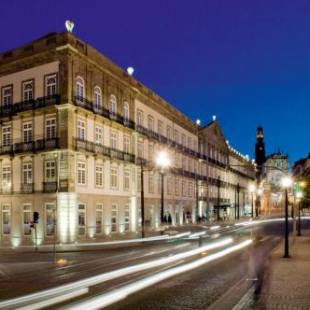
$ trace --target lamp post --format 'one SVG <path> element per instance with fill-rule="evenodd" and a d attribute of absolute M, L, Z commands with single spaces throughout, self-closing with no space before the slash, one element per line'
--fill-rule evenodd
<path fill-rule="evenodd" d="M 161 224 L 163 224 L 164 220 L 164 175 L 165 171 L 170 165 L 170 160 L 167 153 L 165 151 L 161 151 L 157 156 L 156 163 L 159 168 L 160 168 L 161 180 L 161 210 L 160 214 L 161 218 Z"/>
<path fill-rule="evenodd" d="M 254 198 L 255 186 L 254 184 L 250 184 L 249 189 L 249 190 L 251 194 L 251 216 L 253 220 L 254 214 Z"/>
<path fill-rule="evenodd" d="M 282 186 L 285 190 L 285 233 L 284 252 L 284 258 L 289 258 L 289 236 L 288 217 L 288 188 L 292 185 L 292 181 L 290 177 L 286 177 L 282 179 Z"/>
<path fill-rule="evenodd" d="M 262 188 L 258 188 L 257 190 L 257 194 L 259 199 L 258 200 L 259 203 L 256 209 L 256 217 L 260 216 L 259 215 L 260 212 L 261 214 L 261 210 L 258 209 L 261 209 L 261 197 L 263 193 L 263 189 Z"/>
<path fill-rule="evenodd" d="M 301 236 L 301 200 L 303 196 L 302 192 L 300 191 L 296 193 L 296 196 L 298 204 L 298 231 L 297 236 Z"/>
<path fill-rule="evenodd" d="M 141 168 L 141 176 L 140 174 L 141 180 L 141 191 L 140 195 L 141 201 L 141 223 L 142 227 L 141 236 L 143 239 L 145 236 L 145 216 L 144 199 L 144 172 L 143 163 L 143 159 L 141 159 L 140 170 Z"/>

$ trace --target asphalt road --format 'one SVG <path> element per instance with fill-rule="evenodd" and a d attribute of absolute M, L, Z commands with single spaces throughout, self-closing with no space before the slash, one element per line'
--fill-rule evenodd
<path fill-rule="evenodd" d="M 280 241 L 283 234 L 283 222 L 271 222 L 248 227 L 224 227 L 218 230 L 208 231 L 208 236 L 203 238 L 202 245 L 208 244 L 215 240 L 230 236 L 237 242 L 250 238 L 254 240 L 252 245 L 244 249 L 228 255 L 201 267 L 161 282 L 132 295 L 122 301 L 110 306 L 110 309 L 205 309 L 215 303 L 216 309 L 220 309 L 218 305 L 225 305 L 224 309 L 228 309 L 239 301 L 247 288 L 255 282 L 256 289 L 259 289 L 260 280 L 270 252 Z M 64 266 L 54 266 L 52 253 L 24 253 L 19 255 L 5 254 L 0 256 L 0 300 L 16 297 L 103 273 L 173 255 L 198 248 L 199 244 L 198 240 L 177 240 L 172 242 L 156 242 L 105 249 L 95 249 L 91 251 L 79 252 L 59 253 L 57 258 L 63 260 Z M 88 294 L 70 301 L 69 304 L 74 306 L 88 298 L 108 292 L 112 292 L 117 289 L 163 271 L 197 260 L 202 255 L 195 255 L 188 258 L 162 266 L 141 271 L 92 286 Z M 64 303 L 59 305 L 49 307 L 55 309 L 66 304 Z M 219 250 L 210 250 L 207 255 L 217 252 Z"/>

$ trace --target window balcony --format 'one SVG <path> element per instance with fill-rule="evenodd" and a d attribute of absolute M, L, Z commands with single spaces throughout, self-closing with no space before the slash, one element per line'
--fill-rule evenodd
<path fill-rule="evenodd" d="M 34 141 L 28 141 L 30 142 L 26 142 L 16 143 L 14 145 L 14 152 L 17 153 L 30 152 L 34 152 L 35 150 L 35 145 Z"/>
<path fill-rule="evenodd" d="M 56 192 L 57 188 L 57 182 L 55 181 L 51 181 L 47 182 L 43 182 L 43 192 L 47 193 Z"/>
<path fill-rule="evenodd" d="M 13 152 L 13 145 L 4 145 L 6 146 L 2 146 L 1 149 L 1 155 L 10 154 L 14 153 Z"/>
<path fill-rule="evenodd" d="M 52 149 L 59 148 L 59 138 L 58 138 L 54 137 L 56 138 L 46 139 L 42 139 L 35 141 L 35 149 L 36 151 L 43 150 L 47 150 Z"/>
<path fill-rule="evenodd" d="M 21 186 L 21 192 L 26 194 L 31 193 L 35 192 L 34 191 L 34 183 L 22 183 Z"/>

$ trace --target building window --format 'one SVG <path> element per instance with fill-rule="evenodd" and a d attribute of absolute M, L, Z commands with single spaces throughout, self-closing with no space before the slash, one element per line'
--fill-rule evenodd
<path fill-rule="evenodd" d="M 13 101 L 13 88 L 12 86 L 2 87 L 2 106 L 4 106 L 4 107 L 12 105 Z"/>
<path fill-rule="evenodd" d="M 188 196 L 191 197 L 193 196 L 193 184 L 190 180 L 188 183 Z"/>
<path fill-rule="evenodd" d="M 57 79 L 56 74 L 48 76 L 45 79 L 45 93 L 47 97 L 52 96 L 56 94 L 57 92 Z"/>
<path fill-rule="evenodd" d="M 186 138 L 185 134 L 182 134 L 182 145 L 185 146 L 186 146 Z"/>
<path fill-rule="evenodd" d="M 31 231 L 32 217 L 31 206 L 29 205 L 24 205 L 23 210 L 23 229 L 24 235 L 31 235 Z"/>
<path fill-rule="evenodd" d="M 152 172 L 150 172 L 148 176 L 148 185 L 149 193 L 153 194 L 154 192 L 154 176 Z"/>
<path fill-rule="evenodd" d="M 127 191 L 130 189 L 130 171 L 127 169 L 125 169 L 124 172 L 124 190 Z"/>
<path fill-rule="evenodd" d="M 123 138 L 124 145 L 123 147 L 123 151 L 126 153 L 130 153 L 130 137 L 128 135 L 124 135 Z"/>
<path fill-rule="evenodd" d="M 85 235 L 86 229 L 86 208 L 85 204 L 78 204 L 78 234 L 81 235 Z"/>
<path fill-rule="evenodd" d="M 104 170 L 102 165 L 96 165 L 95 172 L 95 183 L 97 187 L 103 187 L 103 179 L 104 175 L 103 174 L 103 170 Z"/>
<path fill-rule="evenodd" d="M 76 97 L 81 100 L 81 99 L 85 98 L 85 92 L 84 81 L 81 77 L 77 77 L 76 80 Z"/>
<path fill-rule="evenodd" d="M 116 131 L 111 130 L 110 133 L 110 147 L 113 149 L 117 149 L 118 143 L 118 135 Z"/>
<path fill-rule="evenodd" d="M 3 205 L 2 208 L 2 232 L 5 236 L 6 235 L 10 234 L 11 222 L 11 209 L 9 205 Z"/>
<path fill-rule="evenodd" d="M 114 205 L 112 205 L 111 220 L 112 226 L 111 228 L 112 232 L 117 232 L 118 230 L 118 209 L 117 205 L 112 204 Z"/>
<path fill-rule="evenodd" d="M 109 109 L 110 115 L 112 118 L 116 117 L 117 111 L 117 101 L 115 95 L 112 94 L 110 97 Z"/>
<path fill-rule="evenodd" d="M 98 110 L 102 107 L 102 95 L 101 88 L 97 86 L 94 89 L 94 99 L 93 97 L 94 104 L 94 108 Z"/>
<path fill-rule="evenodd" d="M 95 143 L 98 144 L 103 145 L 103 127 L 99 126 L 95 126 Z"/>
<path fill-rule="evenodd" d="M 33 179 L 32 176 L 32 163 L 24 163 L 23 166 L 23 184 L 31 184 Z"/>
<path fill-rule="evenodd" d="M 124 121 L 129 121 L 129 106 L 128 102 L 125 101 L 124 104 L 124 111 L 123 118 L 124 116 Z"/>
<path fill-rule="evenodd" d="M 172 194 L 173 180 L 174 179 L 170 176 L 168 176 L 167 183 L 167 194 L 170 195 Z"/>
<path fill-rule="evenodd" d="M 154 118 L 150 115 L 148 115 L 148 128 L 150 131 L 154 131 Z"/>
<path fill-rule="evenodd" d="M 188 196 L 186 194 L 186 184 L 185 180 L 182 180 L 182 196 L 184 197 Z"/>
<path fill-rule="evenodd" d="M 78 162 L 77 165 L 77 180 L 79 185 L 86 185 L 86 163 L 84 162 Z"/>
<path fill-rule="evenodd" d="M 55 181 L 56 177 L 56 164 L 55 160 L 49 160 L 45 162 L 45 179 L 47 182 L 50 181 Z"/>
<path fill-rule="evenodd" d="M 103 205 L 101 204 L 97 204 L 96 207 L 96 234 L 101 234 L 103 230 Z"/>
<path fill-rule="evenodd" d="M 10 146 L 11 144 L 11 126 L 4 126 L 6 127 L 2 127 L 2 145 L 5 146 Z"/>
<path fill-rule="evenodd" d="M 55 205 L 53 204 L 46 204 L 45 207 L 45 216 L 46 226 L 45 224 L 46 230 L 46 235 L 49 236 L 53 236 L 55 232 L 56 211 Z"/>
<path fill-rule="evenodd" d="M 24 143 L 27 143 L 32 142 L 32 123 L 30 122 L 26 122 L 28 123 L 23 123 L 23 135 Z"/>
<path fill-rule="evenodd" d="M 179 134 L 177 130 L 174 130 L 174 139 L 176 143 L 179 143 Z"/>
<path fill-rule="evenodd" d="M 149 161 L 154 161 L 154 144 L 151 142 L 149 142 L 148 147 L 148 157 Z"/>
<path fill-rule="evenodd" d="M 77 121 L 77 138 L 82 141 L 84 141 L 86 136 L 85 133 L 85 121 L 83 121 L 79 119 Z"/>
<path fill-rule="evenodd" d="M 177 177 L 175 177 L 175 195 L 178 196 L 179 196 L 179 178 Z"/>
<path fill-rule="evenodd" d="M 124 229 L 127 233 L 129 230 L 129 226 L 130 216 L 129 207 L 127 204 L 124 209 L 124 219 L 125 225 Z"/>
<path fill-rule="evenodd" d="M 172 130 L 171 126 L 167 126 L 167 138 L 170 140 L 172 140 Z"/>
<path fill-rule="evenodd" d="M 159 120 L 158 121 L 158 133 L 159 135 L 163 135 L 163 122 Z"/>
<path fill-rule="evenodd" d="M 52 139 L 56 138 L 56 120 L 55 118 L 51 118 L 46 120 L 46 139 Z"/>
<path fill-rule="evenodd" d="M 137 110 L 137 125 L 139 126 L 143 126 L 143 112 L 141 110 Z"/>
<path fill-rule="evenodd" d="M 143 149 L 144 145 L 143 143 L 143 139 L 138 139 L 137 146 L 137 154 L 138 158 L 143 158 Z"/>
<path fill-rule="evenodd" d="M 9 191 L 11 188 L 11 177 L 12 179 L 11 172 L 11 166 L 3 166 L 2 169 L 2 190 L 5 191 Z"/>
<path fill-rule="evenodd" d="M 23 101 L 29 101 L 33 99 L 33 81 L 28 81 L 23 83 Z"/>
<path fill-rule="evenodd" d="M 110 187 L 113 189 L 117 189 L 118 185 L 118 168 L 116 167 L 111 167 L 110 172 Z"/>

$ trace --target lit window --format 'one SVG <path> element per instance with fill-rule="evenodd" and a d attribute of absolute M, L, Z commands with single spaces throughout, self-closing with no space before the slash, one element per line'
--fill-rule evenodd
<path fill-rule="evenodd" d="M 13 90 L 12 86 L 10 86 L 2 88 L 2 106 L 10 106 L 13 102 Z"/>
<path fill-rule="evenodd" d="M 32 163 L 24 163 L 23 166 L 23 184 L 31 184 L 33 180 L 32 169 Z"/>
<path fill-rule="evenodd" d="M 154 176 L 152 172 L 150 172 L 148 176 L 148 185 L 149 193 L 154 193 Z"/>
<path fill-rule="evenodd" d="M 45 209 L 46 231 L 46 235 L 49 236 L 53 236 L 55 232 L 55 227 L 56 213 L 56 209 L 54 204 L 47 204 L 45 205 Z"/>
<path fill-rule="evenodd" d="M 48 181 L 55 181 L 56 177 L 56 162 L 53 160 L 49 160 L 45 162 L 45 180 Z"/>
<path fill-rule="evenodd" d="M 116 131 L 111 130 L 110 135 L 110 147 L 113 149 L 117 149 L 118 145 L 118 135 Z"/>
<path fill-rule="evenodd" d="M 81 235 L 85 235 L 86 229 L 86 208 L 85 204 L 79 204 L 78 207 L 78 234 Z"/>
<path fill-rule="evenodd" d="M 11 145 L 11 126 L 4 126 L 6 127 L 2 127 L 2 144 L 3 146 L 7 146 Z"/>
<path fill-rule="evenodd" d="M 103 205 L 101 204 L 97 204 L 96 207 L 96 234 L 101 234 L 103 230 Z"/>
<path fill-rule="evenodd" d="M 125 231 L 129 231 L 129 226 L 130 216 L 129 207 L 127 204 L 124 209 L 124 217 L 125 227 Z"/>
<path fill-rule="evenodd" d="M 137 125 L 139 126 L 143 126 L 143 112 L 140 110 L 138 110 L 137 113 Z"/>
<path fill-rule="evenodd" d="M 76 80 L 76 92 L 75 94 L 77 98 L 81 100 L 81 99 L 85 98 L 85 92 L 84 81 L 81 77 L 77 77 Z"/>
<path fill-rule="evenodd" d="M 31 231 L 32 217 L 31 206 L 29 205 L 24 205 L 23 212 L 23 227 L 24 235 L 31 235 Z"/>
<path fill-rule="evenodd" d="M 82 141 L 85 140 L 85 121 L 83 121 L 79 119 L 77 121 L 77 138 Z"/>
<path fill-rule="evenodd" d="M 46 139 L 52 139 L 56 138 L 56 120 L 55 118 L 51 118 L 46 120 Z"/>
<path fill-rule="evenodd" d="M 3 205 L 2 208 L 2 231 L 4 235 L 10 234 L 11 222 L 11 207 L 8 205 Z"/>
<path fill-rule="evenodd" d="M 6 165 L 2 167 L 2 190 L 5 191 L 9 191 L 11 188 L 11 166 L 8 166 Z"/>
<path fill-rule="evenodd" d="M 110 172 L 110 187 L 113 189 L 117 189 L 118 185 L 118 168 L 116 167 L 111 167 Z"/>
<path fill-rule="evenodd" d="M 125 101 L 124 104 L 124 113 L 123 118 L 124 116 L 124 121 L 128 121 L 129 119 L 129 106 L 128 102 Z"/>
<path fill-rule="evenodd" d="M 123 146 L 123 151 L 126 153 L 130 153 L 130 137 L 128 135 L 124 135 L 123 138 L 124 145 Z"/>
<path fill-rule="evenodd" d="M 86 163 L 84 162 L 78 162 L 77 165 L 77 180 L 79 185 L 86 185 Z"/>
<path fill-rule="evenodd" d="M 28 123 L 23 123 L 23 135 L 24 143 L 27 143 L 32 142 L 32 123 L 30 122 L 26 122 Z"/>
<path fill-rule="evenodd" d="M 103 187 L 103 170 L 104 170 L 102 165 L 97 165 L 95 169 L 96 170 L 95 173 L 95 183 L 97 187 Z"/>
<path fill-rule="evenodd" d="M 28 81 L 23 83 L 23 101 L 29 101 L 33 99 L 33 81 Z"/>
<path fill-rule="evenodd" d="M 102 105 L 102 93 L 100 87 L 96 86 L 94 89 L 94 105 L 95 109 L 100 109 Z"/>
<path fill-rule="evenodd" d="M 117 101 L 115 95 L 111 95 L 110 97 L 110 101 L 109 108 L 110 116 L 113 118 L 115 118 L 117 113 Z"/>
<path fill-rule="evenodd" d="M 125 171 L 124 169 L 124 190 L 127 191 L 129 190 L 130 186 L 130 172 L 127 168 Z"/>
<path fill-rule="evenodd" d="M 111 220 L 112 227 L 111 227 L 112 232 L 117 232 L 118 230 L 118 209 L 117 205 L 112 205 Z"/>
<path fill-rule="evenodd" d="M 50 75 L 52 76 L 47 76 L 45 80 L 45 91 L 47 97 L 52 96 L 56 94 L 57 92 L 57 80 L 56 75 Z"/>
<path fill-rule="evenodd" d="M 96 126 L 95 129 L 95 142 L 96 144 L 100 144 L 103 145 L 103 127 L 99 126 Z"/>

